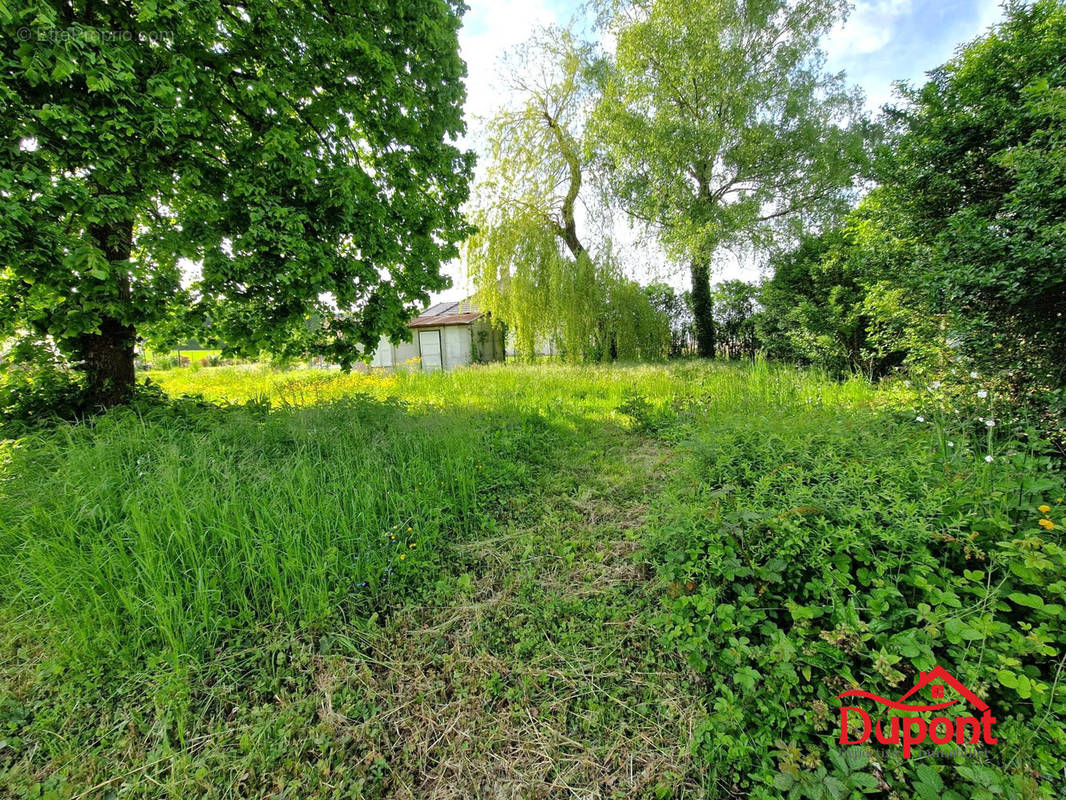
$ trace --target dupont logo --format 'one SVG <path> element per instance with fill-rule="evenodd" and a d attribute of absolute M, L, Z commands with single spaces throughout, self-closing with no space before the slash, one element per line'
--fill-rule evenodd
<path fill-rule="evenodd" d="M 896 702 L 872 693 L 857 689 L 843 692 L 837 698 L 858 697 L 870 699 L 896 712 L 920 713 L 924 716 L 894 715 L 886 720 L 880 717 L 875 721 L 861 708 L 841 705 L 839 744 L 844 745 L 867 744 L 873 735 L 875 741 L 884 745 L 902 745 L 904 758 L 910 758 L 912 746 L 926 741 L 940 745 L 954 742 L 957 746 L 981 743 L 992 745 L 998 742 L 991 732 L 997 718 L 992 716 L 988 705 L 969 690 L 942 667 L 936 666 L 932 671 L 920 673 L 920 681 Z M 978 715 L 948 717 L 939 714 L 927 720 L 930 712 L 938 712 L 962 702 L 966 701 Z M 933 704 L 922 704 L 904 702 L 927 687 Z M 949 700 L 944 699 L 949 688 L 962 697 Z M 888 723 L 889 731 L 885 732 L 883 723 Z"/>

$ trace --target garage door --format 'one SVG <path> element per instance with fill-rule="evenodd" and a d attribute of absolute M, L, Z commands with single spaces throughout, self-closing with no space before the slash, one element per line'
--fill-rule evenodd
<path fill-rule="evenodd" d="M 442 370 L 442 356 L 440 330 L 418 332 L 422 369 L 426 371 Z"/>

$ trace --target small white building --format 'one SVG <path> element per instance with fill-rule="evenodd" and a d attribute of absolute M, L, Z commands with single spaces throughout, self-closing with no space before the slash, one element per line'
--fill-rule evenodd
<path fill-rule="evenodd" d="M 439 303 L 427 309 L 407 324 L 411 334 L 408 340 L 395 345 L 383 337 L 369 365 L 371 369 L 421 369 L 425 371 L 447 370 L 458 366 L 504 360 L 505 338 L 501 326 L 493 325 L 488 312 L 481 312 L 469 299 L 457 302 Z"/>

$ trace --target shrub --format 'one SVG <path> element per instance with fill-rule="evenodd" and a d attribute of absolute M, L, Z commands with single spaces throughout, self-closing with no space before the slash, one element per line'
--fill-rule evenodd
<path fill-rule="evenodd" d="M 803 414 L 753 425 L 747 420 L 694 433 L 688 467 L 675 491 L 698 494 L 661 505 L 662 534 L 655 552 L 666 587 L 665 640 L 686 655 L 707 686 L 712 713 L 697 734 L 696 747 L 727 796 L 839 798 L 890 787 L 897 797 L 985 798 L 1053 797 L 1064 766 L 1066 695 L 1061 684 L 1066 633 L 1066 610 L 1058 600 L 1066 589 L 1066 553 L 1058 524 L 1066 513 L 1062 484 L 1046 455 L 1017 441 L 1003 441 L 989 464 L 982 439 L 967 447 L 963 431 L 952 432 L 949 453 L 911 415 L 891 421 L 874 414 L 840 417 L 810 408 Z M 859 749 L 836 745 L 838 693 L 855 687 L 896 698 L 938 663 L 993 706 L 1001 743 L 972 759 L 943 763 L 903 759 L 900 748 L 886 747 L 874 762 Z"/>

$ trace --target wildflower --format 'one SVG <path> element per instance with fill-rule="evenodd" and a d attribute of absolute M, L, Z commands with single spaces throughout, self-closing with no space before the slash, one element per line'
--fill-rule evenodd
<path fill-rule="evenodd" d="M 1045 515 L 1049 513 L 1051 509 L 1051 507 L 1045 504 L 1038 507 L 1038 510 Z"/>
<path fill-rule="evenodd" d="M 987 391 L 982 389 L 977 392 L 977 397 L 983 399 L 987 397 L 988 396 L 988 392 Z"/>
<path fill-rule="evenodd" d="M 988 428 L 993 428 L 996 424 L 994 420 L 990 418 L 985 423 Z"/>
<path fill-rule="evenodd" d="M 985 461 L 989 463 L 992 463 L 993 459 L 994 458 L 990 455 L 986 455 L 985 457 Z"/>
<path fill-rule="evenodd" d="M 1054 530 L 1055 526 L 1054 522 L 1047 518 L 1043 518 L 1037 523 L 1047 531 Z"/>
<path fill-rule="evenodd" d="M 916 421 L 922 424 L 925 420 L 923 416 L 920 415 L 916 417 Z"/>
<path fill-rule="evenodd" d="M 948 447 L 953 448 L 955 445 L 956 444 L 952 441 L 948 441 L 947 444 Z"/>
<path fill-rule="evenodd" d="M 403 560 L 406 558 L 406 554 L 401 554 L 400 557 L 401 560 Z"/>
<path fill-rule="evenodd" d="M 972 371 L 969 376 L 973 379 L 978 379 L 979 376 L 977 371 Z"/>
<path fill-rule="evenodd" d="M 939 389 L 942 385 L 940 381 L 934 381 L 930 386 L 930 390 L 935 390 Z"/>
<path fill-rule="evenodd" d="M 413 543 L 413 542 L 409 544 L 409 548 L 413 549 L 416 547 L 416 543 Z"/>
<path fill-rule="evenodd" d="M 410 532 L 412 532 L 412 527 L 408 527 L 407 531 Z"/>

